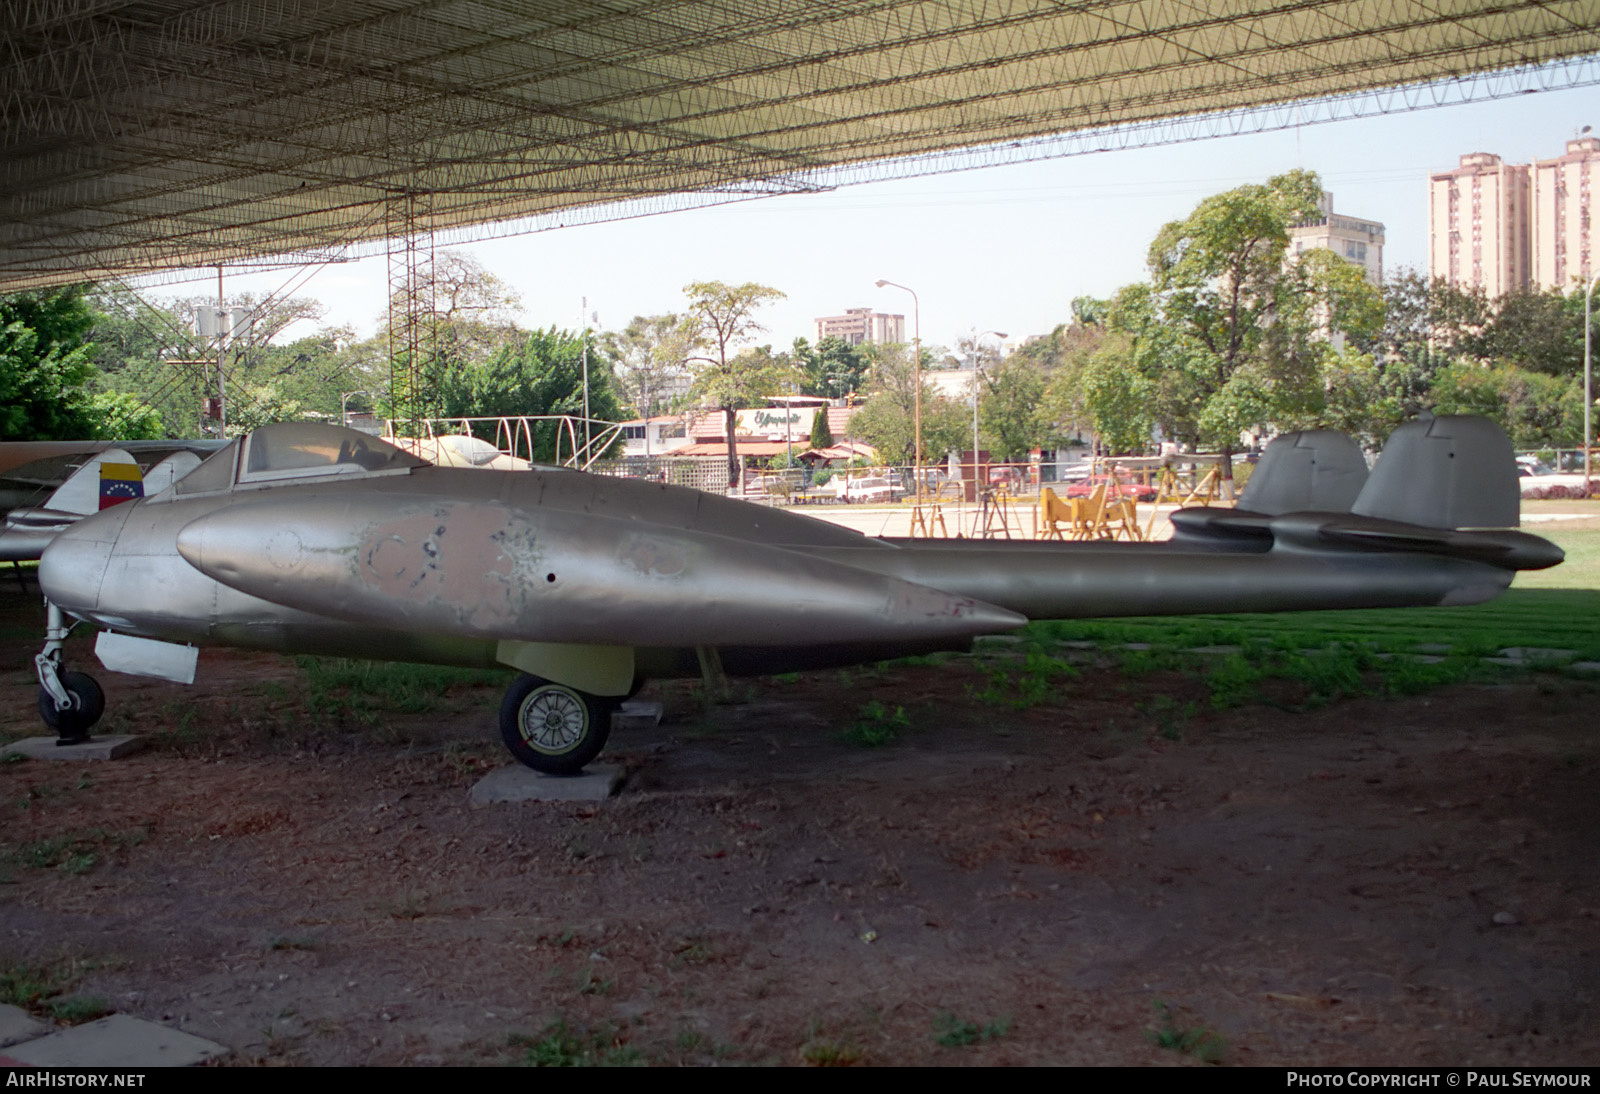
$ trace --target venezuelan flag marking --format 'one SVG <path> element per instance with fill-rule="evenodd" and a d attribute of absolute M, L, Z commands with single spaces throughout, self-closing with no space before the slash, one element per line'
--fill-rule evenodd
<path fill-rule="evenodd" d="M 110 462 L 102 462 L 100 466 L 100 486 L 99 509 L 103 510 L 120 503 L 140 498 L 143 494 L 142 474 L 136 464 Z"/>

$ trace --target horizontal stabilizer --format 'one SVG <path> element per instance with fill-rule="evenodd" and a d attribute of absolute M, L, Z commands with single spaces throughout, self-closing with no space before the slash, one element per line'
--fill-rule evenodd
<path fill-rule="evenodd" d="M 1468 531 L 1426 527 L 1413 524 L 1352 515 L 1334 516 L 1306 513 L 1276 518 L 1271 525 L 1275 539 L 1315 549 L 1342 548 L 1363 551 L 1417 553 L 1458 558 L 1484 563 L 1506 570 L 1537 570 L 1554 566 L 1564 559 L 1564 551 L 1545 539 L 1513 530 Z"/>
<path fill-rule="evenodd" d="M 1352 509 L 1353 514 L 1444 529 L 1517 527 L 1520 517 L 1520 495 L 1511 442 L 1497 424 L 1479 416 L 1438 416 L 1405 423 L 1392 433 L 1371 475 Z"/>

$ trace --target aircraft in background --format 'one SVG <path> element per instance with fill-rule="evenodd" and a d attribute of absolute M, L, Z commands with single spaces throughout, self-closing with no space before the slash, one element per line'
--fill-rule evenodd
<path fill-rule="evenodd" d="M 38 506 L 10 508 L 0 526 L 0 561 L 36 561 L 56 535 L 87 515 L 164 490 L 201 463 L 201 457 L 185 448 L 169 452 L 145 472 L 131 454 L 120 447 L 108 447 L 83 458 L 67 478 Z"/>
<path fill-rule="evenodd" d="M 1563 552 L 1543 539 L 1514 530 L 1520 508 L 1510 442 L 1486 419 L 1442 416 L 1405 424 L 1393 434 L 1370 476 L 1360 449 L 1345 435 L 1319 430 L 1280 437 L 1268 447 L 1235 509 L 1189 509 L 1174 513 L 1175 537 L 1162 544 L 879 539 L 795 513 L 658 483 L 543 468 L 510 473 L 437 467 L 369 435 L 325 424 L 277 424 L 244 435 L 161 492 L 87 516 L 57 534 L 42 557 L 39 580 L 50 607 L 45 649 L 36 658 L 41 716 L 66 741 L 84 738 L 105 707 L 99 685 L 60 660 L 69 618 L 103 627 L 95 651 L 106 668 L 192 682 L 199 645 L 521 669 L 500 709 L 501 736 L 518 760 L 545 773 L 576 773 L 604 747 L 612 710 L 646 679 L 775 673 L 970 648 L 972 637 L 1015 629 L 1031 619 L 1466 604 L 1495 597 L 1519 570 L 1555 566 Z"/>

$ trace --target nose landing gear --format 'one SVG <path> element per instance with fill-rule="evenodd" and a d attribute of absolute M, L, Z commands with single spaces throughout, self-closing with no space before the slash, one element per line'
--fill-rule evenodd
<path fill-rule="evenodd" d="M 89 740 L 89 729 L 100 719 L 105 707 L 104 693 L 94 678 L 82 672 L 65 671 L 62 666 L 62 649 L 71 627 L 66 625 L 60 609 L 47 602 L 47 623 L 45 648 L 34 660 L 39 678 L 38 709 L 43 722 L 57 734 L 57 745 L 80 744 Z"/>

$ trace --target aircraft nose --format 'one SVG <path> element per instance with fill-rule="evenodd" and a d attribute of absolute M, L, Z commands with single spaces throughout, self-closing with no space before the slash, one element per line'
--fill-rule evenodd
<path fill-rule="evenodd" d="M 59 533 L 45 549 L 40 559 L 38 575 L 41 590 L 50 601 L 69 613 L 84 613 L 98 608 L 100 590 L 116 541 L 133 505 L 120 505 L 85 518 Z"/>

